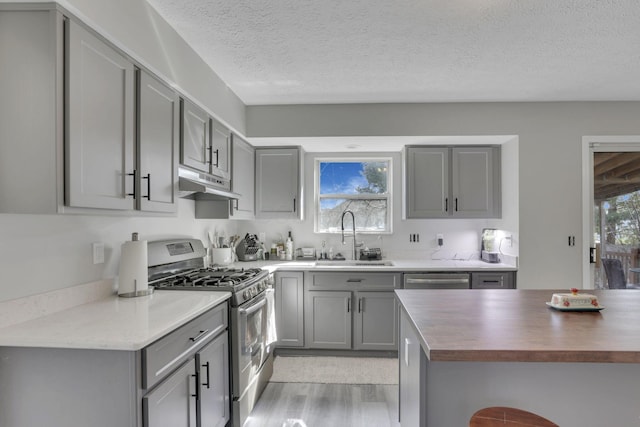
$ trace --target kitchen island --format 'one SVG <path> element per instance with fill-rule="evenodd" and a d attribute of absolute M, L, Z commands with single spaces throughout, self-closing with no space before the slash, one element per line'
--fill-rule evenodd
<path fill-rule="evenodd" d="M 399 351 L 400 357 L 400 410 L 402 426 L 465 426 L 474 412 L 487 406 L 510 406 L 538 413 L 563 427 L 604 426 L 640 426 L 640 292 L 623 290 L 588 291 L 597 295 L 604 310 L 597 312 L 561 312 L 548 307 L 545 303 L 551 300 L 552 290 L 397 290 L 396 294 L 401 307 Z"/>

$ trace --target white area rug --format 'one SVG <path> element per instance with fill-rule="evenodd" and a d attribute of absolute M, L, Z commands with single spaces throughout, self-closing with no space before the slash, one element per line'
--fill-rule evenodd
<path fill-rule="evenodd" d="M 313 383 L 352 384 L 398 384 L 398 358 L 327 357 L 305 356 L 276 356 L 274 363 L 274 372 L 271 378 L 270 382 Z"/>

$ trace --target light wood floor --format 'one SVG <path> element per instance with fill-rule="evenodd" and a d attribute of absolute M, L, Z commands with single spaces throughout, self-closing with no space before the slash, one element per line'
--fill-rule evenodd
<path fill-rule="evenodd" d="M 319 384 L 315 383 L 269 383 L 244 427 L 400 427 L 397 421 L 398 401 L 398 385 Z"/>

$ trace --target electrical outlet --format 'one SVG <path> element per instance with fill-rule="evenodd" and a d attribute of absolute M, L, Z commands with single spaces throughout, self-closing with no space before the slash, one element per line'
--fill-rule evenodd
<path fill-rule="evenodd" d="M 439 246 L 443 246 L 443 234 L 437 234 L 436 238 L 437 238 L 438 247 Z"/>
<path fill-rule="evenodd" d="M 104 253 L 105 245 L 101 242 L 96 242 L 92 244 L 93 264 L 101 264 L 105 262 Z"/>
<path fill-rule="evenodd" d="M 420 240 L 420 235 L 417 233 L 411 233 L 409 238 L 409 242 L 414 243 L 418 243 Z"/>

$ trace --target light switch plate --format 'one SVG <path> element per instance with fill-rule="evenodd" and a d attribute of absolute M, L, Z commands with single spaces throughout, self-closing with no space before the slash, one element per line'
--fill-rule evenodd
<path fill-rule="evenodd" d="M 105 259 L 104 258 L 104 243 L 100 242 L 94 242 L 96 243 L 92 243 L 93 263 L 94 264 L 100 264 L 104 263 Z"/>

